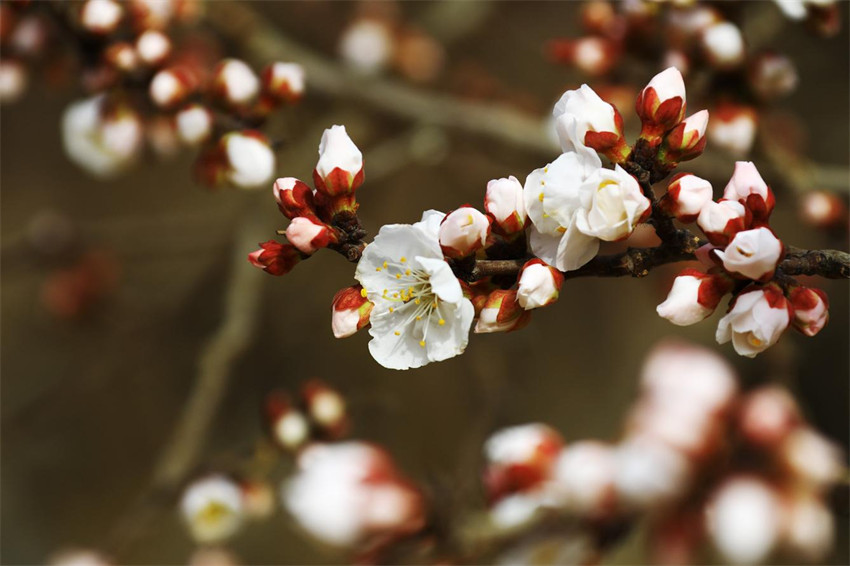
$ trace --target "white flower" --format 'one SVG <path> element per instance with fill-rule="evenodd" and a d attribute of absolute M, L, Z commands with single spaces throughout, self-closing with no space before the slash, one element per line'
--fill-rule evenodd
<path fill-rule="evenodd" d="M 168 56 L 172 50 L 171 42 L 167 35 L 160 31 L 151 29 L 144 32 L 140 35 L 136 41 L 136 51 L 139 57 L 145 64 L 152 65 L 157 65 L 163 62 Z"/>
<path fill-rule="evenodd" d="M 251 68 L 243 61 L 236 59 L 226 59 L 219 64 L 215 74 L 214 81 L 222 96 L 231 104 L 248 104 L 259 94 L 260 80 Z"/>
<path fill-rule="evenodd" d="M 379 21 L 361 18 L 347 27 L 340 38 L 339 51 L 341 56 L 346 63 L 364 73 L 375 73 L 381 71 L 390 61 L 395 47 L 392 35 L 387 25 Z"/>
<path fill-rule="evenodd" d="M 734 23 L 724 21 L 713 24 L 703 32 L 701 39 L 703 48 L 709 60 L 716 66 L 722 69 L 727 69 L 735 67 L 743 61 L 745 54 L 744 40 L 740 30 Z"/>
<path fill-rule="evenodd" d="M 561 452 L 555 465 L 552 483 L 552 496 L 557 504 L 568 510 L 579 514 L 596 516 L 605 514 L 615 503 L 614 477 L 616 472 L 615 453 L 611 446 L 596 441 L 582 441 L 567 446 Z"/>
<path fill-rule="evenodd" d="M 762 280 L 773 275 L 783 250 L 783 245 L 770 229 L 763 227 L 738 232 L 724 250 L 716 250 L 717 256 L 722 260 L 724 268 L 729 272 L 736 273 L 753 280 Z"/>
<path fill-rule="evenodd" d="M 563 154 L 550 164 L 531 173 L 525 181 L 524 192 L 525 207 L 533 224 L 529 234 L 530 246 L 535 255 L 561 271 L 575 270 L 595 257 L 599 247 L 599 240 L 578 230 L 576 223 L 576 215 L 582 207 L 581 188 L 586 179 L 602 165 L 596 152 L 584 153 L 567 152 Z"/>
<path fill-rule="evenodd" d="M 82 6 L 80 14 L 80 23 L 90 32 L 101 34 L 108 34 L 115 30 L 123 15 L 123 10 L 121 5 L 113 0 L 89 0 Z"/>
<path fill-rule="evenodd" d="M 617 138 L 622 138 L 622 122 L 618 120 L 617 112 L 612 105 L 602 100 L 592 88 L 585 84 L 577 90 L 567 90 L 555 105 L 553 113 L 556 123 L 556 129 L 563 152 L 575 151 L 582 152 L 594 151 L 588 149 L 585 140 L 587 132 L 613 133 Z"/>
<path fill-rule="evenodd" d="M 104 97 L 97 96 L 73 103 L 65 110 L 62 123 L 63 140 L 66 153 L 73 162 L 96 176 L 104 178 L 110 177 L 124 170 L 135 161 L 141 149 L 143 134 L 141 123 L 137 114 L 129 110 L 113 112 L 109 117 L 102 117 Z"/>
<path fill-rule="evenodd" d="M 692 471 L 690 462 L 687 456 L 662 442 L 654 441 L 649 437 L 637 436 L 628 439 L 616 448 L 615 482 L 618 498 L 631 507 L 639 509 L 660 506 L 682 494 L 688 488 Z"/>
<path fill-rule="evenodd" d="M 629 236 L 651 205 L 649 199 L 643 195 L 637 180 L 618 165 L 613 170 L 599 169 L 584 182 L 581 188 L 582 207 L 576 215 L 577 228 L 583 233 L 606 241 L 617 241 Z"/>
<path fill-rule="evenodd" d="M 657 313 L 662 317 L 679 326 L 688 326 L 701 321 L 710 315 L 715 309 L 704 305 L 699 302 L 700 288 L 704 278 L 690 274 L 676 277 L 666 300 L 657 306 Z"/>
<path fill-rule="evenodd" d="M 256 188 L 264 186 L 272 180 L 276 162 L 274 153 L 268 144 L 262 137 L 241 132 L 232 132 L 225 135 L 223 139 L 228 165 L 228 180 L 239 188 Z"/>
<path fill-rule="evenodd" d="M 444 252 L 447 256 L 455 258 L 466 257 L 485 245 L 490 229 L 490 220 L 478 210 L 471 207 L 461 207 L 449 213 L 444 219 L 440 226 L 438 237 Z"/>
<path fill-rule="evenodd" d="M 720 320 L 716 334 L 717 342 L 722 344 L 731 340 L 736 352 L 742 356 L 753 357 L 765 350 L 777 341 L 790 322 L 790 315 L 787 307 L 787 303 L 780 290 L 770 287 L 740 294 L 730 312 Z"/>
<path fill-rule="evenodd" d="M 177 128 L 178 135 L 183 142 L 189 145 L 196 145 L 206 140 L 211 135 L 213 124 L 213 119 L 209 110 L 204 106 L 200 104 L 191 104 L 178 112 L 175 119 Z"/>
<path fill-rule="evenodd" d="M 355 276 L 367 292 L 367 298 L 375 305 L 372 311 L 370 334 L 373 338 L 369 344 L 370 353 L 382 366 L 394 369 L 406 369 L 420 367 L 430 362 L 448 359 L 463 352 L 468 342 L 468 334 L 474 315 L 473 305 L 464 295 L 460 284 L 445 260 L 437 236 L 440 223 L 445 215 L 436 211 L 426 211 L 420 222 L 412 225 L 395 224 L 383 226 L 373 242 L 367 246 L 357 267 Z"/>
<path fill-rule="evenodd" d="M 541 262 L 536 262 L 525 265 L 518 280 L 517 301 L 524 309 L 529 310 L 551 304 L 558 299 L 561 285 L 563 281 L 563 276 L 549 266 Z"/>
<path fill-rule="evenodd" d="M 763 562 L 772 551 L 779 537 L 780 529 L 781 506 L 776 493 L 762 481 L 754 478 L 742 477 L 726 481 L 712 498 L 708 519 L 709 532 L 718 550 L 731 562 L 737 564 L 751 564 Z"/>
<path fill-rule="evenodd" d="M 181 512 L 193 536 L 198 542 L 205 543 L 219 542 L 232 536 L 241 527 L 243 520 L 243 503 L 241 491 L 238 485 L 231 480 L 223 476 L 216 475 L 201 479 L 191 484 L 184 493 L 181 502 Z"/>
<path fill-rule="evenodd" d="M 485 200 L 485 210 L 493 216 L 497 224 L 507 233 L 514 233 L 524 228 L 527 217 L 523 196 L 523 187 L 514 176 L 490 180 L 487 185 Z"/>

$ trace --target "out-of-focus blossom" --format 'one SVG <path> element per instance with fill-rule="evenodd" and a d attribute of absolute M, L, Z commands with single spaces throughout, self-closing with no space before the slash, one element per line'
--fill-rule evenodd
<path fill-rule="evenodd" d="M 214 475 L 197 480 L 188 486 L 183 494 L 180 505 L 181 514 L 193 537 L 198 543 L 212 543 L 226 540 L 236 533 L 242 525 L 244 517 L 242 494 L 239 486 L 227 477 L 219 475 Z"/>
<path fill-rule="evenodd" d="M 615 452 L 611 446 L 596 441 L 583 441 L 568 445 L 559 455 L 553 473 L 553 496 L 560 506 L 573 512 L 594 517 L 606 516 L 616 506 L 616 493 L 614 481 L 616 470 Z"/>
<path fill-rule="evenodd" d="M 356 69 L 365 73 L 374 73 L 384 70 L 392 60 L 395 47 L 395 41 L 388 25 L 381 21 L 363 18 L 357 20 L 348 26 L 343 32 L 340 39 L 339 52 L 344 61 Z"/>
<path fill-rule="evenodd" d="M 96 551 L 84 549 L 70 549 L 61 551 L 50 557 L 49 562 L 49 566 L 112 566 L 113 562 L 108 558 Z"/>
<path fill-rule="evenodd" d="M 195 84 L 194 77 L 188 73 L 185 69 L 178 67 L 171 67 L 159 71 L 153 78 L 150 83 L 149 90 L 149 94 L 153 102 L 158 106 L 164 109 L 171 109 L 185 101 L 195 88 Z"/>
<path fill-rule="evenodd" d="M 789 94 L 795 90 L 799 81 L 797 70 L 789 58 L 773 52 L 759 54 L 749 65 L 748 73 L 750 86 L 762 100 L 772 100 Z"/>
<path fill-rule="evenodd" d="M 321 381 L 315 379 L 309 381 L 302 386 L 302 394 L 308 415 L 313 423 L 323 434 L 325 438 L 340 438 L 348 429 L 348 419 L 346 401 L 342 394 Z"/>
<path fill-rule="evenodd" d="M 756 446 L 774 448 L 787 438 L 800 422 L 801 418 L 796 402 L 786 390 L 777 386 L 762 387 L 746 396 L 743 400 L 739 412 L 739 420 L 738 425 L 743 437 L 750 443 Z"/>
<path fill-rule="evenodd" d="M 232 132 L 225 135 L 220 142 L 223 146 L 226 159 L 226 180 L 238 188 L 250 189 L 262 187 L 268 184 L 273 178 L 276 160 L 268 140 L 260 133 L 251 129 L 239 132 Z"/>
<path fill-rule="evenodd" d="M 310 440 L 311 432 L 310 424 L 303 412 L 294 407 L 287 392 L 275 390 L 268 394 L 265 400 L 265 416 L 271 438 L 280 447 L 288 451 L 295 451 L 301 448 Z"/>
<path fill-rule="evenodd" d="M 260 80 L 251 68 L 245 62 L 238 59 L 225 59 L 216 68 L 213 79 L 213 90 L 221 99 L 234 106 L 240 106 L 250 104 L 257 96 L 260 89 Z"/>
<path fill-rule="evenodd" d="M 262 84 L 264 93 L 284 102 L 292 103 L 298 101 L 303 96 L 305 89 L 305 72 L 302 66 L 296 63 L 275 62 L 267 66 L 262 73 Z"/>
<path fill-rule="evenodd" d="M 709 533 L 714 544 L 727 560 L 735 564 L 753 564 L 763 562 L 773 551 L 780 537 L 781 526 L 781 502 L 777 493 L 769 486 L 758 478 L 743 476 L 727 480 L 713 496 L 708 514 Z"/>
<path fill-rule="evenodd" d="M 497 500 L 509 494 L 534 490 L 541 487 L 550 477 L 558 454 L 563 445 L 563 440 L 558 432 L 545 424 L 532 423 L 505 428 L 493 434 L 484 445 L 484 452 L 486 459 L 485 482 L 490 500 Z"/>
<path fill-rule="evenodd" d="M 735 157 L 744 157 L 750 152 L 756 137 L 758 122 L 758 115 L 753 107 L 727 103 L 719 105 L 712 111 L 712 119 L 708 127 L 708 138 L 712 145 L 723 149 Z"/>
<path fill-rule="evenodd" d="M 800 426 L 785 439 L 779 450 L 780 460 L 793 475 L 794 479 L 805 487 L 818 491 L 826 488 L 841 480 L 846 473 L 843 454 L 837 446 L 809 427 Z"/>
<path fill-rule="evenodd" d="M 158 66 L 165 62 L 171 52 L 172 48 L 171 41 L 167 35 L 160 31 L 156 30 L 148 30 L 139 36 L 136 41 L 135 48 L 139 58 L 145 65 Z"/>
<path fill-rule="evenodd" d="M 202 105 L 195 103 L 182 108 L 175 116 L 176 130 L 178 135 L 183 142 L 189 145 L 197 145 L 208 139 L 212 132 L 213 126 L 213 117 L 209 109 Z"/>
<path fill-rule="evenodd" d="M 801 198 L 801 208 L 800 213 L 804 221 L 817 228 L 826 229 L 834 229 L 838 228 L 847 229 L 848 221 L 848 209 L 844 201 L 837 195 L 829 192 L 818 190 L 813 190 L 805 193 Z"/>
<path fill-rule="evenodd" d="M 115 31 L 124 15 L 124 11 L 120 3 L 113 0 L 86 0 L 84 4 L 80 7 L 80 24 L 89 32 L 100 35 L 107 35 Z"/>
<path fill-rule="evenodd" d="M 25 91 L 28 83 L 28 75 L 25 67 L 18 61 L 11 59 L 2 59 L 0 62 L 0 103 L 11 103 L 17 101 Z"/>
<path fill-rule="evenodd" d="M 745 45 L 741 30 L 733 23 L 726 21 L 711 25 L 702 32 L 701 41 L 704 54 L 710 63 L 715 67 L 722 70 L 732 69 L 742 64 L 745 57 Z"/>
<path fill-rule="evenodd" d="M 75 163 L 94 175 L 103 178 L 111 177 L 123 171 L 135 161 L 142 147 L 143 132 L 141 122 L 137 112 L 126 106 L 118 106 L 112 109 L 105 108 L 106 101 L 101 95 L 75 102 L 68 106 L 63 116 L 62 124 L 64 147 L 69 158 Z"/>

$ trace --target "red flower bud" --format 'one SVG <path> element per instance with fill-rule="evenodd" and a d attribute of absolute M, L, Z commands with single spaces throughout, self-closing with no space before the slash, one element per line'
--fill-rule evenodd
<path fill-rule="evenodd" d="M 258 267 L 270 274 L 278 276 L 287 274 L 304 256 L 292 244 L 288 243 L 282 244 L 271 240 L 260 244 L 260 248 L 248 255 L 249 261 L 256 267 Z"/>

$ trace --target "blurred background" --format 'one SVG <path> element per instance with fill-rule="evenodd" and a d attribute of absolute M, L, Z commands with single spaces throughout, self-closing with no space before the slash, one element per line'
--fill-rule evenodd
<path fill-rule="evenodd" d="M 831 323 L 814 339 L 789 331 L 776 346 L 752 361 L 713 341 L 717 318 L 688 328 L 674 327 L 654 313 L 680 266 L 657 269 L 644 279 L 578 279 L 565 282 L 558 305 L 535 313 L 527 329 L 506 335 L 472 336 L 465 355 L 403 374 L 381 368 L 368 356 L 366 332 L 338 342 L 330 332 L 330 304 L 335 291 L 353 283 L 353 266 L 334 254 L 320 253 L 283 278 L 270 277 L 248 264 L 246 255 L 286 225 L 268 191 L 208 190 L 193 183 L 191 154 L 163 161 L 151 156 L 114 181 L 90 178 L 65 158 L 59 128 L 63 108 L 79 94 L 32 78 L 27 95 L 0 110 L 2 237 L 2 397 L 2 563 L 41 564 L 55 551 L 70 547 L 107 548 L 122 563 L 182 563 L 194 548 L 170 499 L 188 477 L 177 478 L 160 500 L 150 495 L 199 375 L 217 367 L 222 373 L 222 400 L 191 460 L 189 476 L 208 470 L 231 468 L 252 453 L 263 433 L 260 409 L 264 395 L 276 386 L 294 390 L 307 378 L 320 377 L 346 394 L 353 415 L 353 436 L 385 444 L 409 476 L 435 486 L 476 485 L 481 442 L 497 427 L 532 421 L 548 422 L 568 439 L 616 439 L 635 394 L 642 357 L 661 338 L 674 335 L 717 349 L 737 367 L 744 386 L 777 381 L 792 389 L 814 426 L 848 450 L 848 282 L 817 280 L 831 299 Z M 365 14 L 392 22 L 396 51 L 368 76 L 355 72 L 357 89 L 390 81 L 430 97 L 439 94 L 485 105 L 496 103 L 543 122 L 563 90 L 597 80 L 551 59 L 547 41 L 580 35 L 578 2 L 410 3 L 251 2 L 240 7 L 256 14 L 263 26 L 341 69 L 357 59 L 357 49 L 341 48 L 347 30 Z M 365 97 L 312 89 L 309 67 L 305 99 L 269 124 L 267 135 L 280 142 L 276 175 L 310 179 L 322 129 L 343 123 L 366 158 L 366 182 L 358 192 L 361 220 L 372 235 L 385 223 L 417 221 L 424 209 L 449 210 L 464 202 L 481 207 L 487 180 L 512 175 L 521 179 L 558 155 L 540 142 L 524 144 L 428 120 L 414 121 Z M 802 201 L 807 189 L 829 189 L 846 202 L 850 111 L 847 5 L 840 3 L 841 33 L 824 40 L 785 18 L 770 1 L 735 7 L 743 24 L 771 28 L 759 41 L 788 55 L 800 76 L 796 90 L 764 110 L 758 138 L 782 142 L 832 172 L 829 188 L 814 177 L 789 178 L 775 162 L 762 171 L 778 198 L 772 226 L 784 243 L 805 248 L 848 248 L 846 229 L 821 230 L 804 221 Z M 272 519 L 245 530 L 230 546 L 245 563 L 334 563 L 342 556 L 309 543 L 278 510 Z M 735 155 L 710 148 L 704 166 L 684 167 L 712 180 L 717 195 L 732 173 Z M 847 563 L 847 498 L 844 492 L 836 503 L 839 539 L 829 563 Z M 639 530 L 607 561 L 637 564 L 643 557 Z M 252 52 L 223 34 L 234 54 L 261 65 L 262 34 L 256 30 Z M 640 88 L 660 67 L 634 65 L 618 72 Z M 216 332 L 238 310 L 233 355 L 214 351 L 233 347 Z M 691 90 L 687 106 L 692 112 L 714 102 Z M 636 132 L 632 108 L 620 105 L 631 140 Z M 220 31 L 222 17 L 210 6 L 210 29 Z M 752 153 L 760 168 L 767 152 Z"/>

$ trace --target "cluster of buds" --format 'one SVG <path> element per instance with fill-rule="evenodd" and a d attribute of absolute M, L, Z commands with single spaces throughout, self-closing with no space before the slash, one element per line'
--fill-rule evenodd
<path fill-rule="evenodd" d="M 659 315 L 680 326 L 695 324 L 711 315 L 725 295 L 733 293 L 728 313 L 718 324 L 717 339 L 721 344 L 731 340 L 738 354 L 753 357 L 775 343 L 788 326 L 792 325 L 807 336 L 815 336 L 828 322 L 828 299 L 821 290 L 801 286 L 789 277 L 776 277 L 778 267 L 784 255 L 784 246 L 769 227 L 769 218 L 775 203 L 773 192 L 751 162 L 738 162 L 720 200 L 712 201 L 712 189 L 709 182 L 687 173 L 674 177 L 660 203 L 665 211 L 686 223 L 695 221 L 710 241 L 697 254 L 709 270 L 686 269 L 677 276 L 668 297 L 657 309 Z"/>
<path fill-rule="evenodd" d="M 73 162 L 97 177 L 107 178 L 121 173 L 138 161 L 147 144 L 156 155 L 169 156 L 182 146 L 197 149 L 196 178 L 211 186 L 227 184 L 242 188 L 262 187 L 274 177 L 275 159 L 269 140 L 258 130 L 273 111 L 299 100 L 304 90 L 304 70 L 297 64 L 276 62 L 267 66 L 259 76 L 244 62 L 234 59 L 216 60 L 220 47 L 206 36 L 192 31 L 201 7 L 196 0 L 132 0 L 124 3 L 113 0 L 86 0 L 80 3 L 12 2 L 2 4 L 2 33 L 0 39 L 4 52 L 0 65 L 0 102 L 10 102 L 20 97 L 27 81 L 27 62 L 45 67 L 49 78 L 64 70 L 66 79 L 77 76 L 89 97 L 69 105 L 63 118 L 62 129 L 66 152 Z"/>
<path fill-rule="evenodd" d="M 302 385 L 297 402 L 293 402 L 292 398 L 286 391 L 276 390 L 267 395 L 265 402 L 264 420 L 270 437 L 275 444 L 285 451 L 295 452 L 312 442 L 319 441 L 338 440 L 348 432 L 350 426 L 345 398 L 342 394 L 318 379 L 312 379 Z"/>
<path fill-rule="evenodd" d="M 775 551 L 782 551 L 795 560 L 820 561 L 832 547 L 833 519 L 825 503 L 825 493 L 840 482 L 843 469 L 841 452 L 806 423 L 787 391 L 769 385 L 744 395 L 739 392 L 734 373 L 726 362 L 710 350 L 671 341 L 654 349 L 643 368 L 640 395 L 627 422 L 623 436 L 615 443 L 590 440 L 565 443 L 557 432 L 543 424 L 518 425 L 495 433 L 486 443 L 484 481 L 490 504 L 490 519 L 496 528 L 514 529 L 553 514 L 572 516 L 591 530 L 644 518 L 648 520 L 652 558 L 662 563 L 692 563 L 699 546 L 708 540 L 733 563 L 753 563 L 765 560 Z"/>
<path fill-rule="evenodd" d="M 273 187 L 273 193 L 279 209 L 291 222 L 283 233 L 288 241 L 282 244 L 272 240 L 261 244 L 261 248 L 248 256 L 251 263 L 273 275 L 285 275 L 301 260 L 310 256 L 321 248 L 331 248 L 354 260 L 358 259 L 362 249 L 362 239 L 365 233 L 360 226 L 356 213 L 358 206 L 354 192 L 364 181 L 364 164 L 362 154 L 347 134 L 344 126 L 333 126 L 324 132 L 319 147 L 319 159 L 313 172 L 314 189 L 298 179 L 290 177 L 277 179 Z M 342 309 L 349 309 L 350 301 L 341 294 L 337 295 Z"/>

